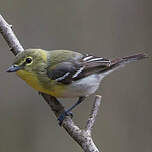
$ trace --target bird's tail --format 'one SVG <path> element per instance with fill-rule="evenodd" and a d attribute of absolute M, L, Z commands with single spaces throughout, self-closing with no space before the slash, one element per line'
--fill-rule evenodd
<path fill-rule="evenodd" d="M 136 61 L 143 59 L 148 58 L 148 55 L 144 53 L 139 53 L 141 54 L 136 54 L 134 55 L 121 58 L 119 58 L 112 60 L 110 65 L 105 70 L 101 71 L 101 74 L 105 74 L 105 76 L 118 69 L 121 67 L 122 67 L 126 66 L 124 65 L 131 62 Z"/>

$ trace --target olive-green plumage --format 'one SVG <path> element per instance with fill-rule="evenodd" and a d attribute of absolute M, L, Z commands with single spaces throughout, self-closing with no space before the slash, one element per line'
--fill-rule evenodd
<path fill-rule="evenodd" d="M 65 116 L 70 115 L 71 110 L 75 108 L 79 104 L 88 96 L 94 93 L 98 88 L 102 79 L 107 75 L 117 69 L 130 62 L 135 61 L 146 58 L 148 57 L 144 54 L 139 54 L 127 57 L 116 59 L 111 61 L 107 59 L 99 57 L 95 57 L 91 55 L 84 55 L 77 52 L 65 50 L 60 50 L 48 51 L 40 49 L 27 49 L 17 55 L 13 64 L 8 68 L 7 72 L 16 72 L 18 76 L 24 80 L 28 84 L 33 88 L 39 91 L 56 97 L 71 98 L 75 97 L 79 97 L 78 101 L 70 108 L 61 114 L 58 119 L 61 126 L 63 120 Z"/>
<path fill-rule="evenodd" d="M 28 49 L 23 52 L 19 53 L 16 57 L 14 62 L 13 65 L 20 66 L 21 68 L 20 70 L 16 71 L 18 76 L 20 77 L 27 82 L 30 86 L 39 91 L 58 97 L 62 96 L 63 88 L 64 88 L 63 84 L 50 79 L 49 77 L 49 73 L 59 64 L 57 63 L 61 63 L 65 61 L 70 61 L 71 59 L 76 60 L 82 57 L 83 56 L 79 53 L 71 51 L 63 50 L 50 51 L 46 51 L 39 49 Z M 26 63 L 26 59 L 31 57 L 32 61 L 31 63 Z"/>
<path fill-rule="evenodd" d="M 17 55 L 13 64 L 8 70 L 8 72 L 12 72 L 16 71 L 17 75 L 28 83 L 32 87 L 37 90 L 41 92 L 49 94 L 56 97 L 74 97 L 87 96 L 95 92 L 98 88 L 102 79 L 108 74 L 117 69 L 123 65 L 130 62 L 142 59 L 148 57 L 144 54 L 140 54 L 110 61 L 110 60 L 104 58 L 91 56 L 92 55 L 84 55 L 77 52 L 65 50 L 60 50 L 48 51 L 40 49 L 27 49 Z"/>

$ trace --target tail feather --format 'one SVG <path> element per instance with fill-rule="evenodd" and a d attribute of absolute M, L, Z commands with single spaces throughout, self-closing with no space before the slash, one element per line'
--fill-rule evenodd
<path fill-rule="evenodd" d="M 139 60 L 143 59 L 148 58 L 148 55 L 144 53 L 142 53 L 134 55 L 121 58 L 116 59 L 111 61 L 112 64 L 110 65 L 115 65 L 116 63 L 116 65 L 130 63 L 130 62 Z"/>
<path fill-rule="evenodd" d="M 105 75 L 109 74 L 114 71 L 120 68 L 120 67 L 124 67 L 125 65 L 126 64 L 131 62 L 136 61 L 143 59 L 148 58 L 148 55 L 144 53 L 139 53 L 141 54 L 138 54 L 130 56 L 125 57 L 112 60 L 110 66 L 100 72 L 101 74 L 105 74 Z"/>

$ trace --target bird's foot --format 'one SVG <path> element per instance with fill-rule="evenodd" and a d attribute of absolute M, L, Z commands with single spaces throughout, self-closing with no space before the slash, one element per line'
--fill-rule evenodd
<path fill-rule="evenodd" d="M 59 124 L 61 127 L 63 120 L 64 120 L 66 116 L 71 116 L 69 117 L 73 118 L 73 113 L 67 110 L 68 111 L 65 111 L 61 114 L 60 115 L 58 118 Z"/>

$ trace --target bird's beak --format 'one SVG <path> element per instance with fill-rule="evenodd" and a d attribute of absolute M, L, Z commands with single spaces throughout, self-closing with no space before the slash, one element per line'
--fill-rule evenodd
<path fill-rule="evenodd" d="M 12 65 L 9 67 L 8 68 L 6 72 L 15 72 L 21 69 L 22 69 L 22 67 L 17 65 Z"/>

